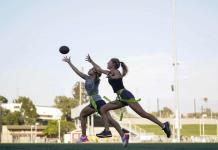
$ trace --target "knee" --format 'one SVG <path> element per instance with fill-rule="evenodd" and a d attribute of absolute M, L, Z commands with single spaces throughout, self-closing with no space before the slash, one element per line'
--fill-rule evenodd
<path fill-rule="evenodd" d="M 100 111 L 102 115 L 103 114 L 107 113 L 108 110 L 107 107 L 103 107 L 105 106 L 101 107 Z"/>

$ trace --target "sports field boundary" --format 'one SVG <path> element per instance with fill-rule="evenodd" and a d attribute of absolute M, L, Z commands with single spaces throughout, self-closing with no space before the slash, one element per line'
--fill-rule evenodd
<path fill-rule="evenodd" d="M 0 144 L 0 150 L 123 150 L 121 149 L 130 150 L 218 150 L 218 143 L 184 143 L 186 144 L 178 143 L 174 143 L 172 144 L 168 143 L 164 144 L 156 143 L 146 143 L 144 144 L 128 144 L 130 145 L 126 148 L 123 147 L 122 144 Z"/>

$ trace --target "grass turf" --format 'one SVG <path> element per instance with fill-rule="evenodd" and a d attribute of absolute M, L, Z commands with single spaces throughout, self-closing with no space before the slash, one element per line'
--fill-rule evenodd
<path fill-rule="evenodd" d="M 149 144 L 151 143 L 147 144 L 128 144 L 130 145 L 126 148 L 122 147 L 122 145 L 120 144 L 0 144 L 0 150 L 123 150 L 121 149 L 130 150 L 208 150 L 206 149 L 214 150 L 218 150 L 218 144 L 212 144 L 208 143 L 204 144 L 199 143 L 181 144 L 169 144 L 171 143 L 163 144 L 157 143 Z"/>
<path fill-rule="evenodd" d="M 200 126 L 196 124 L 189 124 L 187 125 L 182 125 L 181 134 L 181 135 L 186 136 L 199 136 L 200 134 Z M 164 134 L 160 128 L 158 127 L 160 126 L 154 125 L 136 125 L 141 128 L 147 132 L 154 133 L 156 135 L 164 135 Z M 205 127 L 205 135 L 217 135 L 217 129 L 216 125 L 212 125 L 206 124 Z"/>

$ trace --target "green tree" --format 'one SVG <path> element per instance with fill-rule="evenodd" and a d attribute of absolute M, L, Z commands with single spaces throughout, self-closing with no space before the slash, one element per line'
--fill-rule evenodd
<path fill-rule="evenodd" d="M 76 129 L 75 124 L 76 123 L 72 122 L 63 120 L 61 122 L 61 136 L 62 136 L 68 132 L 69 132 Z"/>
<path fill-rule="evenodd" d="M 171 116 L 172 114 L 173 116 L 173 111 L 169 108 L 168 107 L 164 107 L 162 111 L 161 109 L 161 113 L 162 117 L 167 118 Z"/>
<path fill-rule="evenodd" d="M 8 103 L 7 97 L 6 99 L 5 97 L 0 95 L 0 103 Z"/>
<path fill-rule="evenodd" d="M 47 126 L 45 130 L 43 132 L 47 137 L 51 137 L 53 138 L 58 137 L 58 121 L 49 121 Z M 60 124 L 61 130 L 60 135 L 61 133 L 62 138 L 63 136 L 63 135 L 70 131 L 74 130 L 75 128 L 75 124 L 73 122 L 69 122 L 64 120 L 61 120 Z"/>
<path fill-rule="evenodd" d="M 81 103 L 84 104 L 84 103 L 89 102 L 89 97 L 85 89 L 85 83 L 83 82 L 81 82 Z M 78 82 L 80 81 L 76 82 L 73 88 L 72 92 L 73 98 L 79 101 L 80 97 L 80 82 Z"/>
<path fill-rule="evenodd" d="M 71 109 L 77 106 L 78 106 L 79 101 L 77 100 L 73 100 L 75 99 L 64 96 L 57 96 L 54 101 L 55 101 L 55 107 L 59 108 L 62 112 L 63 113 L 62 118 L 63 119 L 68 120 L 66 119 L 70 116 L 71 112 Z"/>
<path fill-rule="evenodd" d="M 195 113 L 188 113 L 187 116 L 189 118 L 201 118 L 202 114 L 201 112 L 197 112 Z"/>
<path fill-rule="evenodd" d="M 16 102 L 14 103 L 22 103 L 21 110 L 22 116 L 23 114 L 25 124 L 30 125 L 35 124 L 38 114 L 37 116 L 36 108 L 31 99 L 27 97 L 20 97 L 14 101 Z"/>
<path fill-rule="evenodd" d="M 3 115 L 2 120 L 4 125 L 20 125 L 24 124 L 24 120 L 22 115 L 21 112 L 16 111 L 14 112 L 10 112 L 9 110 L 3 109 L 2 112 Z"/>
<path fill-rule="evenodd" d="M 157 112 L 152 112 L 152 115 L 156 116 L 160 116 L 158 115 L 161 114 L 161 117 L 164 118 L 169 118 L 172 114 L 173 116 L 173 112 L 170 108 L 166 107 L 163 107 L 163 109 Z"/>
<path fill-rule="evenodd" d="M 208 119 L 209 118 L 211 117 L 212 114 L 213 116 L 213 113 L 211 109 L 210 108 L 206 108 L 204 114 L 206 114 Z"/>
<path fill-rule="evenodd" d="M 52 138 L 59 136 L 58 135 L 58 125 L 57 121 L 49 121 L 47 126 L 45 130 L 43 131 L 46 136 Z"/>

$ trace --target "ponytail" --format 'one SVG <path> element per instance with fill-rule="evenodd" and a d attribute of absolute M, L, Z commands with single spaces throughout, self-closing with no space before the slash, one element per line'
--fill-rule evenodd
<path fill-rule="evenodd" d="M 118 69 L 121 65 L 122 69 L 122 75 L 123 77 L 127 74 L 128 70 L 128 68 L 124 62 L 122 62 L 117 58 L 112 58 L 111 60 L 113 63 L 116 69 Z"/>
<path fill-rule="evenodd" d="M 123 78 L 128 72 L 128 67 L 127 66 L 124 62 L 120 62 L 122 69 L 122 74 Z"/>

